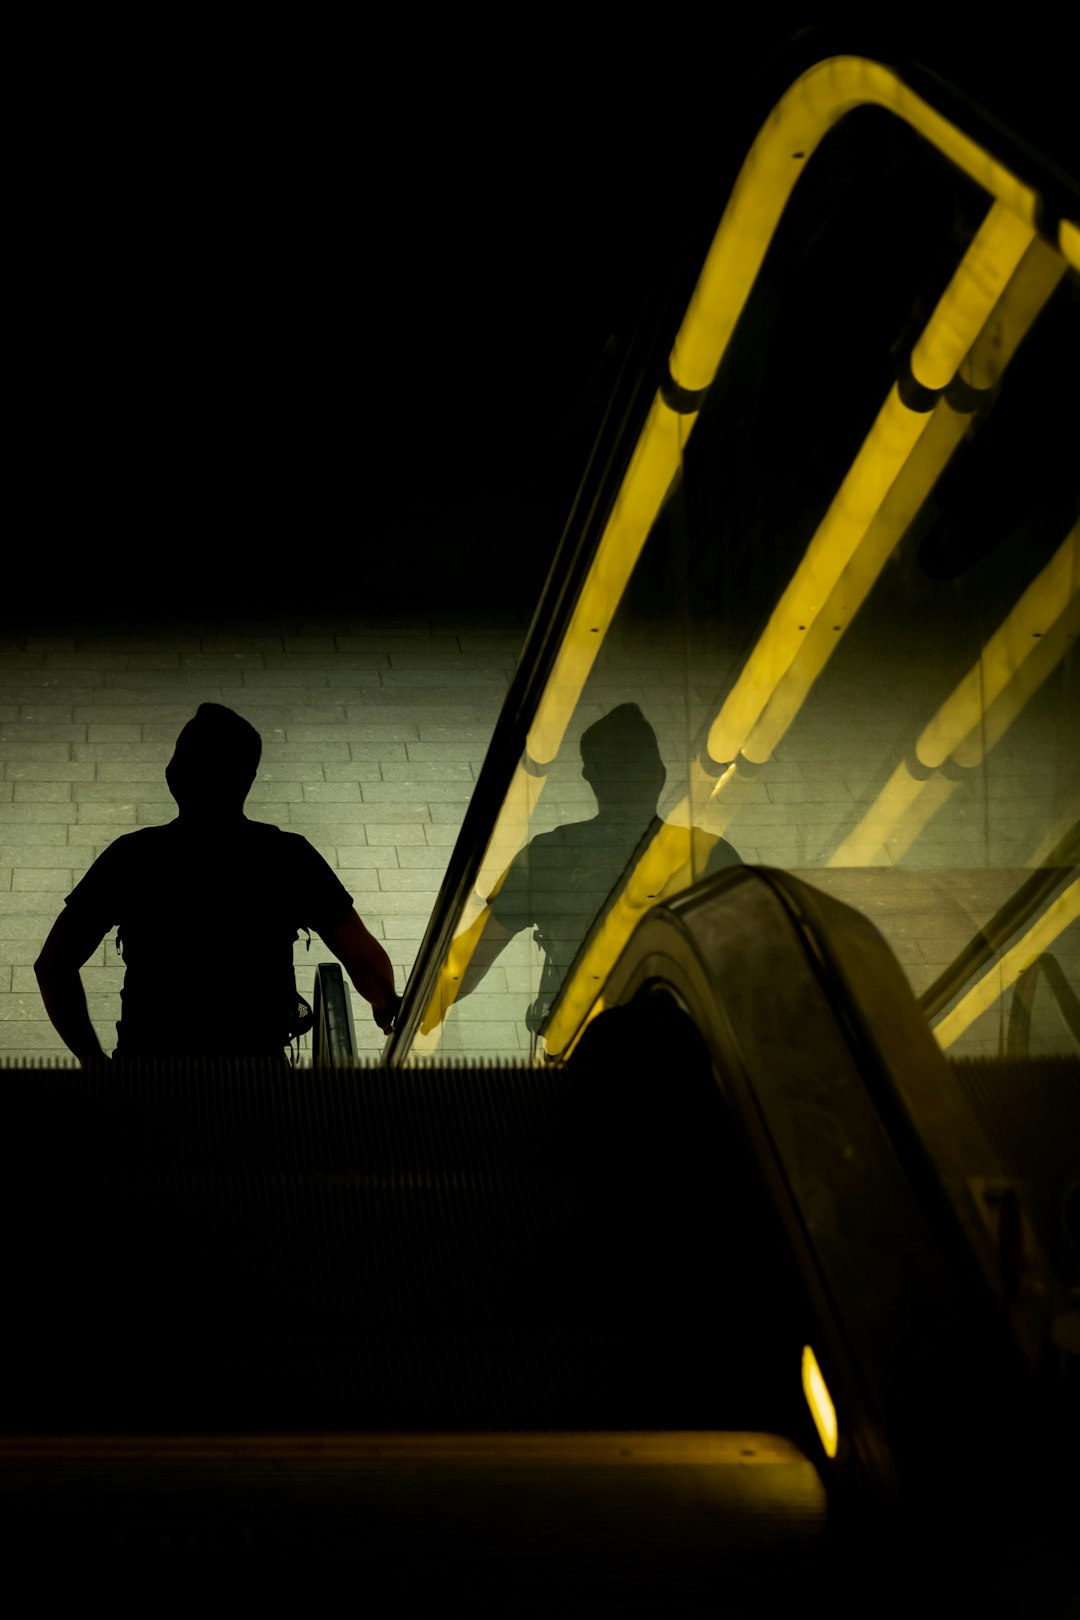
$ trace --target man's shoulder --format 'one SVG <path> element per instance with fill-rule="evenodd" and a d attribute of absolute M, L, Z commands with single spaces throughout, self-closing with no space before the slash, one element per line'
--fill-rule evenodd
<path fill-rule="evenodd" d="M 235 832 L 216 836 L 192 835 L 177 819 L 158 825 L 136 829 L 115 837 L 98 858 L 113 869 L 152 866 L 164 862 L 212 859 L 216 862 L 234 860 L 239 854 L 244 863 L 253 859 L 261 865 L 264 861 L 278 865 L 305 865 L 322 860 L 315 848 L 303 834 L 282 829 L 273 824 L 251 821 L 245 819 L 237 846 Z"/>
<path fill-rule="evenodd" d="M 301 833 L 280 827 L 275 824 L 244 819 L 244 836 L 253 847 L 263 850 L 279 859 L 294 857 L 299 859 L 322 858 L 308 838 Z"/>
<path fill-rule="evenodd" d="M 65 904 L 78 909 L 89 907 L 97 911 L 110 911 L 133 897 L 153 890 L 160 874 L 168 865 L 176 836 L 171 832 L 174 822 L 157 826 L 143 827 L 118 835 L 102 850 L 65 899 Z"/>
<path fill-rule="evenodd" d="M 258 865 L 267 869 L 275 868 L 300 884 L 306 893 L 314 888 L 344 888 L 331 863 L 304 834 L 268 823 L 246 822 L 246 834 L 249 839 L 249 848 Z"/>
<path fill-rule="evenodd" d="M 122 861 L 136 862 L 145 858 L 152 858 L 168 849 L 175 839 L 176 821 L 139 828 L 117 836 L 105 847 L 98 859 L 107 856 L 111 863 Z"/>

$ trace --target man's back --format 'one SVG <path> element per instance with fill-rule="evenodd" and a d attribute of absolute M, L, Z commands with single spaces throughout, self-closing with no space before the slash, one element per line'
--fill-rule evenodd
<path fill-rule="evenodd" d="M 399 1003 L 390 959 L 356 913 L 350 895 L 326 861 L 301 835 L 245 819 L 242 808 L 261 758 L 261 739 L 248 720 L 219 704 L 205 703 L 182 729 L 164 775 L 180 812 L 177 821 L 121 836 L 101 854 L 66 901 L 34 965 L 48 1017 L 65 1043 L 82 1063 L 99 1063 L 106 1056 L 90 1017 L 79 971 L 115 925 L 127 965 L 117 1051 L 119 1055 L 262 1055 L 282 1052 L 295 1028 L 297 1003 L 291 947 L 299 929 L 314 929 L 346 968 L 356 989 L 371 1002 L 376 1024 L 388 1034 Z"/>
<path fill-rule="evenodd" d="M 351 895 L 304 837 L 236 816 L 221 821 L 188 825 L 181 820 L 145 829 L 117 838 L 68 898 L 68 908 L 106 931 L 115 925 L 126 966 L 117 1049 L 119 1055 L 156 1052 L 227 1054 L 281 1052 L 288 1039 L 297 1004 L 291 950 L 299 929 L 327 930 L 351 909 Z"/>

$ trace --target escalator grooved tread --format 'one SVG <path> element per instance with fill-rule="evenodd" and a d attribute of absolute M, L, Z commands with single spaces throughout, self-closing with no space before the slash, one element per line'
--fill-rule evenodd
<path fill-rule="evenodd" d="M 0 1428 L 140 1428 L 151 1421 L 179 1426 L 342 1427 L 377 1430 L 737 1427 L 750 1412 L 758 1427 L 770 1428 L 769 1403 L 750 1394 L 758 1369 L 743 1348 L 728 1348 L 733 1382 L 716 1381 L 717 1307 L 708 1279 L 726 1208 L 683 1157 L 663 1153 L 683 1133 L 663 1116 L 679 1117 L 680 1085 L 666 1085 L 661 1109 L 640 1090 L 531 1066 L 392 1070 L 359 1066 L 322 1073 L 226 1062 L 88 1071 L 7 1071 L 1 1201 L 11 1229 L 31 1234 L 10 1280 L 25 1329 L 7 1348 Z M 72 1367 L 67 1346 L 82 1346 Z"/>

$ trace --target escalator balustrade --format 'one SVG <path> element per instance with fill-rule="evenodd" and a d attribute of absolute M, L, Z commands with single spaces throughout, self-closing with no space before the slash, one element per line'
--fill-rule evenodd
<path fill-rule="evenodd" d="M 10 1331 L 5 1337 L 0 1492 L 10 1533 L 36 1549 L 57 1525 L 105 1558 L 121 1534 L 152 1539 L 168 1507 L 200 1545 L 211 1510 L 254 1548 L 380 1560 L 401 1544 L 403 1513 L 445 1577 L 511 1566 L 492 1537 L 500 1494 L 557 1522 L 553 1568 L 587 1568 L 586 1592 L 636 1546 L 639 1597 L 686 1578 L 689 1604 L 715 1579 L 775 1592 L 842 1567 L 836 1602 L 857 1604 L 871 1556 L 913 1534 L 938 1557 L 946 1507 L 953 1546 L 971 1548 L 970 1523 L 1018 1522 L 1017 1480 L 1039 1502 L 1048 1434 L 1067 1447 L 1076 1386 L 1059 1320 L 1031 1322 L 1032 1242 L 1045 1262 L 1044 1306 L 1075 1285 L 1075 1245 L 1052 1239 L 1062 1210 L 1075 1226 L 1075 1066 L 1009 1078 L 1008 1087 L 1042 1085 L 1056 1159 L 1017 1129 L 1002 1085 L 946 1065 L 886 945 L 860 915 L 786 876 L 741 868 L 721 874 L 648 914 L 604 989 L 607 1002 L 561 1066 L 284 1067 L 241 1062 L 8 1071 L 2 1144 Z M 799 1378 L 809 1345 L 835 1404 L 838 1438 L 831 1458 L 818 1438 Z M 600 1519 L 589 1554 L 571 1509 L 593 1490 Z M 987 1197 L 1013 1188 L 1017 1218 L 986 1222 Z"/>

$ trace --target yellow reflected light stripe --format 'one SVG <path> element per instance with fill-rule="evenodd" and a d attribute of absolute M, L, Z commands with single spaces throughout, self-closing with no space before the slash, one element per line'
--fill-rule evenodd
<path fill-rule="evenodd" d="M 555 758 L 611 621 L 656 516 L 680 468 L 682 451 L 697 415 L 673 412 L 658 393 L 650 410 L 550 676 L 527 739 L 527 754 L 535 764 L 546 765 Z M 545 780 L 519 763 L 488 843 L 476 882 L 476 895 L 488 897 L 524 842 Z M 431 1038 L 448 1012 L 480 936 L 482 919 L 469 918 L 467 907 L 421 1020 L 421 1034 Z"/>
<path fill-rule="evenodd" d="M 895 546 L 967 430 L 971 418 L 941 399 L 933 411 L 919 414 L 904 405 L 895 386 L 732 691 L 710 729 L 707 752 L 719 763 L 741 754 L 752 763 L 764 763 L 790 723 Z M 971 387 L 984 388 L 995 383 L 1064 271 L 1056 255 L 1003 210 L 992 209 L 926 327 L 928 333 L 940 319 L 943 347 L 956 356 L 962 320 L 967 348 L 960 364 Z M 693 880 L 703 863 L 686 828 L 701 820 L 710 842 L 723 835 L 738 809 L 718 802 L 737 773 L 729 768 L 717 782 L 694 763 L 689 796 L 668 816 L 669 824 L 646 853 L 644 871 L 634 874 L 564 987 L 547 1033 L 549 1052 L 556 1054 L 572 1039 L 575 1021 L 584 1016 L 636 923 L 653 902 Z M 917 779 L 901 764 L 867 816 L 829 860 L 829 865 L 874 864 L 884 850 L 891 861 L 899 859 L 956 788 L 948 778 Z M 950 293 L 954 283 L 968 290 L 967 308 Z M 829 607 L 842 607 L 840 617 L 826 617 Z"/>
<path fill-rule="evenodd" d="M 1026 865 L 1032 869 L 1043 867 L 1050 863 L 1067 833 L 1080 822 L 1080 794 L 1072 798 L 1053 822 L 1048 827 L 1043 837 L 1028 858 Z"/>
<path fill-rule="evenodd" d="M 752 763 L 764 763 L 786 730 L 897 543 L 965 433 L 971 418 L 942 400 L 929 414 L 908 410 L 894 387 L 831 508 L 709 733 L 710 757 L 722 762 L 740 753 Z M 692 882 L 739 807 L 721 803 L 725 788 L 738 777 L 731 767 L 716 782 L 694 761 L 688 797 L 670 813 L 665 825 L 565 985 L 546 1034 L 550 1052 L 559 1053 L 588 1009 L 645 909 Z M 970 351 L 961 366 L 973 388 L 995 383 L 1062 275 L 1061 262 L 1052 251 L 991 209 L 975 257 L 980 266 L 996 265 L 993 286 L 983 275 L 969 312 Z M 901 764 L 865 816 L 826 865 L 873 865 L 882 857 L 898 861 L 955 791 L 956 782 L 938 775 L 917 779 Z M 1046 650 L 1027 654 L 1025 669 L 1049 674 L 1058 638 L 1046 636 Z M 1000 718 L 1009 723 L 1029 694 L 1018 684 L 1001 698 Z M 953 343 L 961 308 L 947 291 L 938 306 Z M 991 255 L 985 241 L 1001 226 L 1008 251 Z M 828 617 L 816 603 L 843 608 L 840 617 Z M 973 276 L 959 277 L 971 289 Z"/>
<path fill-rule="evenodd" d="M 889 68 L 860 58 L 844 57 L 818 64 L 797 80 L 773 111 L 743 165 L 676 338 L 669 366 L 675 384 L 690 391 L 708 388 L 717 370 L 794 185 L 825 133 L 848 112 L 861 105 L 881 105 L 906 121 L 997 200 L 918 344 L 916 380 L 951 375 L 1032 239 L 1039 198 L 1010 171 L 909 89 Z M 649 531 L 677 474 L 696 415 L 672 411 L 657 393 L 529 732 L 527 751 L 542 766 L 555 759 L 596 657 Z M 857 477 L 849 476 L 834 502 L 837 530 L 818 550 L 829 554 L 825 569 L 807 569 L 807 616 L 790 622 L 808 624 L 838 605 L 834 593 L 843 588 L 849 620 L 876 577 L 874 559 L 887 554 L 885 508 L 892 495 L 894 522 L 915 493 L 916 472 L 907 493 L 894 486 L 925 436 L 928 463 L 948 460 L 949 422 L 944 410 L 923 415 L 906 409 L 893 388 L 869 438 Z M 721 711 L 708 750 L 722 764 L 733 758 L 760 720 L 757 752 L 786 728 L 832 648 L 828 632 L 810 642 L 784 625 L 792 644 L 766 646 L 726 722 Z M 642 892 L 654 898 L 697 861 L 689 829 L 668 823 L 649 850 L 624 921 L 636 921 Z M 519 844 L 520 810 L 509 803 L 523 792 L 516 779 L 491 837 L 482 870 L 490 876 Z M 714 803 L 730 772 L 719 783 L 697 784 L 682 807 L 688 815 L 702 798 L 710 808 L 708 837 L 715 841 L 730 819 Z M 444 981 L 424 1015 L 430 1028 L 444 1016 L 454 972 L 444 963 Z M 452 949 L 455 967 L 464 971 L 479 918 L 460 927 Z M 1058 232 L 1066 258 L 1077 262 L 1077 232 L 1065 221 Z M 780 678 L 795 666 L 792 692 L 765 716 Z M 618 904 L 601 931 L 613 947 Z M 857 559 L 858 546 L 870 536 L 867 556 Z"/>
<path fill-rule="evenodd" d="M 605 1011 L 607 1005 L 604 997 L 600 995 L 593 1004 L 588 1014 L 576 1030 L 573 1039 L 565 1050 L 564 1056 L 568 1057 L 593 1019 Z"/>
<path fill-rule="evenodd" d="M 906 120 L 997 199 L 917 345 L 912 361 L 916 379 L 928 387 L 946 386 L 1033 237 L 1037 194 L 913 93 L 885 66 L 854 57 L 834 58 L 807 71 L 783 97 L 748 154 L 706 260 L 672 351 L 670 367 L 675 383 L 693 391 L 710 385 L 798 175 L 828 128 L 857 106 L 878 103 Z M 675 475 L 695 418 L 672 412 L 657 395 L 529 735 L 528 754 L 541 765 L 555 758 L 571 714 L 646 537 Z M 861 467 L 855 484 L 875 485 Z M 718 752 L 709 745 L 713 757 L 724 762 L 735 754 Z M 911 444 L 926 424 L 917 416 Z M 792 151 L 799 152 L 800 167 L 792 174 Z"/>
<path fill-rule="evenodd" d="M 686 860 L 668 875 L 658 892 L 661 899 L 673 894 L 700 876 L 715 845 L 724 835 L 741 807 L 739 800 L 724 796 L 729 784 L 746 780 L 737 765 L 731 764 L 718 779 L 705 772 L 699 760 L 692 760 L 689 772 L 688 793 L 665 817 L 666 822 L 689 829 L 690 840 Z"/>
<path fill-rule="evenodd" d="M 738 803 L 732 803 L 731 784 L 746 780 L 746 772 L 734 761 L 717 778 L 706 772 L 698 758 L 691 761 L 687 796 L 666 819 L 683 824 L 706 828 L 718 838 L 723 836 L 738 811 Z"/>
<path fill-rule="evenodd" d="M 979 658 L 922 733 L 916 746 L 917 758 L 933 773 L 924 778 L 915 775 L 901 762 L 864 817 L 825 863 L 831 868 L 872 864 L 882 851 L 897 861 L 955 790 L 956 782 L 936 769 L 951 759 L 966 767 L 978 765 L 1014 721 L 1035 690 L 1049 676 L 1080 629 L 1080 528 L 1078 524 L 990 639 Z"/>
<path fill-rule="evenodd" d="M 859 106 L 879 105 L 904 120 L 1027 227 L 1035 228 L 1039 197 L 1011 171 L 909 89 L 890 67 L 858 57 L 833 57 L 809 69 L 785 92 L 756 138 L 741 169 L 675 343 L 669 367 L 676 382 L 688 390 L 706 389 L 713 379 L 793 189 L 821 140 L 839 120 Z M 1061 247 L 1071 263 L 1077 248 L 1074 232 Z M 1063 224 L 1058 238 L 1069 235 Z"/>
<path fill-rule="evenodd" d="M 933 1031 L 940 1047 L 945 1050 L 1025 972 L 1068 926 L 1080 917 L 1080 879 L 1076 879 L 1063 891 L 1020 941 L 1002 956 L 947 1015 L 938 1022 Z"/>
<path fill-rule="evenodd" d="M 656 394 L 552 670 L 527 738 L 527 751 L 532 760 L 544 766 L 555 758 L 601 645 L 653 523 L 679 471 L 684 448 L 696 419 L 696 413 L 677 413 Z"/>
<path fill-rule="evenodd" d="M 886 494 L 926 428 L 930 417 L 907 410 L 894 386 L 868 437 L 735 684 L 710 728 L 707 745 L 709 756 L 718 763 L 733 761 L 754 729 L 774 691 L 789 670 L 803 642 L 807 627 L 815 620 L 872 521 Z"/>
<path fill-rule="evenodd" d="M 869 811 L 829 857 L 825 865 L 829 868 L 876 865 L 883 854 L 890 863 L 899 860 L 956 789 L 956 781 L 938 773 L 922 778 L 913 776 L 906 763 L 900 762 Z"/>
<path fill-rule="evenodd" d="M 679 893 L 695 881 L 705 868 L 712 851 L 723 834 L 707 830 L 699 826 L 691 826 L 688 830 L 688 839 L 683 864 L 668 875 L 656 895 L 656 900 L 660 902 Z"/>
<path fill-rule="evenodd" d="M 469 964 L 490 915 L 490 907 L 485 906 L 469 925 L 455 936 L 441 968 L 436 988 L 423 1014 L 420 1029 L 422 1035 L 429 1036 L 439 1029 L 456 997 L 461 980 Z"/>
<path fill-rule="evenodd" d="M 1080 624 L 1080 526 L 1078 522 L 984 647 L 981 656 L 921 734 L 916 744 L 916 757 L 924 766 L 939 767 L 952 756 L 967 766 L 977 764 L 1008 727 L 1030 695 L 1058 661 Z M 992 741 L 981 736 L 983 721 L 997 708 Z M 1028 661 L 1035 665 L 1035 681 L 1023 679 Z M 1004 702 L 1007 690 L 1013 701 Z"/>
<path fill-rule="evenodd" d="M 494 894 L 512 859 L 527 839 L 529 826 L 548 779 L 530 772 L 523 762 L 519 762 L 498 815 L 477 874 L 474 890 L 484 904 Z"/>
<path fill-rule="evenodd" d="M 979 764 L 1003 736 L 1032 696 L 1058 665 L 1070 647 L 1080 636 L 1080 596 L 1075 596 L 1049 630 L 1039 637 L 1034 647 L 1001 693 L 987 708 L 980 722 L 954 751 L 953 758 L 958 765 L 969 769 Z"/>
<path fill-rule="evenodd" d="M 594 1015 L 595 1003 L 623 947 L 639 920 L 657 901 L 673 874 L 693 861 L 695 842 L 693 829 L 667 821 L 662 824 L 565 983 L 545 1032 L 549 1056 L 560 1056 L 571 1043 L 587 1018 Z"/>
<path fill-rule="evenodd" d="M 1063 256 L 1074 269 L 1080 270 L 1080 224 L 1067 220 L 1062 220 L 1059 225 L 1058 242 Z"/>
<path fill-rule="evenodd" d="M 529 825 L 547 780 L 530 772 L 519 762 L 491 834 L 479 869 L 473 894 L 465 906 L 447 955 L 441 966 L 435 988 L 421 1017 L 420 1030 L 421 1036 L 432 1037 L 453 1005 L 464 973 L 470 962 L 490 912 L 487 901 L 496 891 L 514 856 L 527 840 Z M 437 1038 L 420 1044 L 429 1055 L 437 1042 Z"/>
<path fill-rule="evenodd" d="M 998 382 L 1032 324 L 1066 273 L 1066 267 L 1060 256 L 1039 237 L 1032 240 L 1002 298 L 965 359 L 958 366 L 957 375 L 970 386 L 980 390 L 988 390 Z"/>
<path fill-rule="evenodd" d="M 940 398 L 922 433 L 848 562 L 841 570 L 831 593 L 813 619 L 796 620 L 801 638 L 788 668 L 767 701 L 760 719 L 740 749 L 750 763 L 762 764 L 768 761 L 876 580 L 889 556 L 969 429 L 970 413 L 955 410 L 947 398 Z M 1064 275 L 1066 267 L 1054 251 L 1036 237 L 1024 253 L 1003 294 L 963 360 L 957 373 L 969 388 L 982 392 L 992 388 L 999 380 L 1020 343 Z M 949 320 L 955 320 L 956 305 L 948 294 Z M 969 282 L 969 275 L 958 272 L 957 281 Z"/>
<path fill-rule="evenodd" d="M 790 662 L 762 705 L 760 715 L 741 744 L 740 753 L 753 764 L 766 764 L 798 713 L 839 642 L 872 589 L 892 551 L 922 505 L 930 489 L 969 429 L 971 417 L 954 412 L 944 400 L 940 400 L 848 561 L 840 568 L 836 582 L 812 617 L 808 606 L 804 620 L 795 619 L 797 639 Z M 737 732 L 716 739 L 718 747 L 730 747 Z"/>
<path fill-rule="evenodd" d="M 742 750 L 751 761 L 764 762 L 797 709 L 799 692 L 805 695 L 855 611 L 847 606 L 842 616 L 813 629 L 845 578 L 860 602 L 961 439 L 967 417 L 954 422 L 947 404 L 930 413 L 908 409 L 894 385 L 740 676 L 710 728 L 707 746 L 712 760 L 726 764 Z M 947 365 L 949 382 L 992 318 L 1033 245 L 1033 232 L 998 204 L 993 205 L 918 340 L 923 366 L 936 376 Z M 802 676 L 747 751 L 747 744 L 782 681 L 802 652 Z M 915 454 L 924 437 L 927 445 L 921 456 Z"/>
<path fill-rule="evenodd" d="M 838 1426 L 835 1408 L 812 1348 L 808 1345 L 803 1348 L 801 1371 L 803 1390 L 825 1453 L 831 1459 L 837 1455 L 838 1445 Z"/>
<path fill-rule="evenodd" d="M 994 204 L 968 249 L 913 350 L 911 360 L 911 372 L 918 383 L 931 390 L 945 389 L 960 369 L 978 331 L 982 329 L 1036 238 L 1032 227 L 999 202 Z"/>

